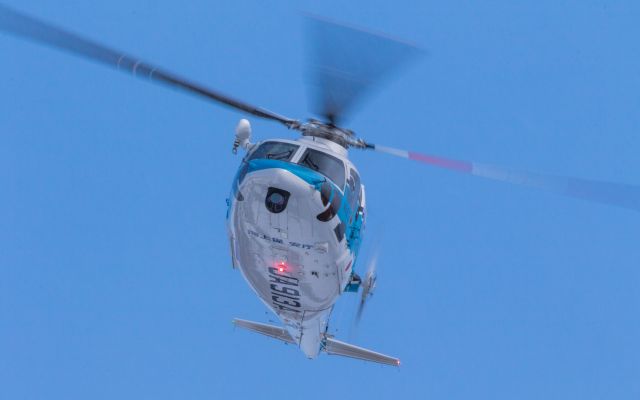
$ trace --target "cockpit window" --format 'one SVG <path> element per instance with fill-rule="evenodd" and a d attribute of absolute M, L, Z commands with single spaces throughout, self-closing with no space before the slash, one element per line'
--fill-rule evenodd
<path fill-rule="evenodd" d="M 258 159 L 270 159 L 284 161 L 290 161 L 299 146 L 291 143 L 270 141 L 262 143 L 249 157 L 247 161 Z"/>
<path fill-rule="evenodd" d="M 339 188 L 343 189 L 345 182 L 345 172 L 343 162 L 337 158 L 320 151 L 312 149 L 307 149 L 298 163 L 313 170 L 317 171 L 327 177 L 336 184 Z"/>

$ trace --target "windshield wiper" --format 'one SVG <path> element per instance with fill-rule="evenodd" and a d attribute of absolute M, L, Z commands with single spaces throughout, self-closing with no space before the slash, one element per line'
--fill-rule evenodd
<path fill-rule="evenodd" d="M 287 160 L 291 157 L 292 153 L 292 150 L 287 150 L 289 151 L 285 151 L 278 153 L 272 154 L 268 154 L 267 157 L 269 159 L 283 160 Z"/>
<path fill-rule="evenodd" d="M 319 166 L 312 162 L 308 155 L 304 157 L 303 163 L 311 168 L 316 171 L 319 171 Z"/>

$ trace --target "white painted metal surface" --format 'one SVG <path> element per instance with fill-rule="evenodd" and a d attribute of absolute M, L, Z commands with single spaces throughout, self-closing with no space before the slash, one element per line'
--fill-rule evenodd
<path fill-rule="evenodd" d="M 334 230 L 340 221 L 337 216 L 326 223 L 315 218 L 326 208 L 316 187 L 285 168 L 269 168 L 248 173 L 237 188 L 243 200 L 234 199 L 229 210 L 228 225 L 234 265 L 240 270 L 246 280 L 266 306 L 278 316 L 291 337 L 308 358 L 315 358 L 320 350 L 332 308 L 349 281 L 355 256 L 348 246 L 345 238 L 339 241 Z M 346 150 L 340 146 L 326 140 L 315 138 L 303 138 L 298 141 L 282 141 L 301 145 L 291 162 L 295 163 L 308 146 L 318 149 L 340 158 L 345 164 L 345 172 L 354 167 L 346 158 Z M 264 204 L 269 187 L 287 191 L 291 194 L 285 209 L 279 213 L 272 213 Z"/>

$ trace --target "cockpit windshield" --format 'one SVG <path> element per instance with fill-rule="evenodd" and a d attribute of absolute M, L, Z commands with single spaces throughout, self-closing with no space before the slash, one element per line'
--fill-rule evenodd
<path fill-rule="evenodd" d="M 251 154 L 247 160 L 248 161 L 256 159 L 270 159 L 284 161 L 290 161 L 299 146 L 291 143 L 270 141 L 263 143 Z"/>
<path fill-rule="evenodd" d="M 335 183 L 338 187 L 342 189 L 345 183 L 345 171 L 343 162 L 337 158 L 323 152 L 309 148 L 305 152 L 298 163 L 313 170 L 317 171 L 325 176 Z"/>

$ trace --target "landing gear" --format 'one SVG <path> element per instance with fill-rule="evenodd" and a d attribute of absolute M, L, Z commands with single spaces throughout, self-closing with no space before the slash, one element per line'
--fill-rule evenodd
<path fill-rule="evenodd" d="M 362 284 L 362 280 L 358 274 L 354 273 L 352 273 L 348 284 L 345 289 L 346 292 L 358 292 L 359 289 L 361 284 Z"/>

